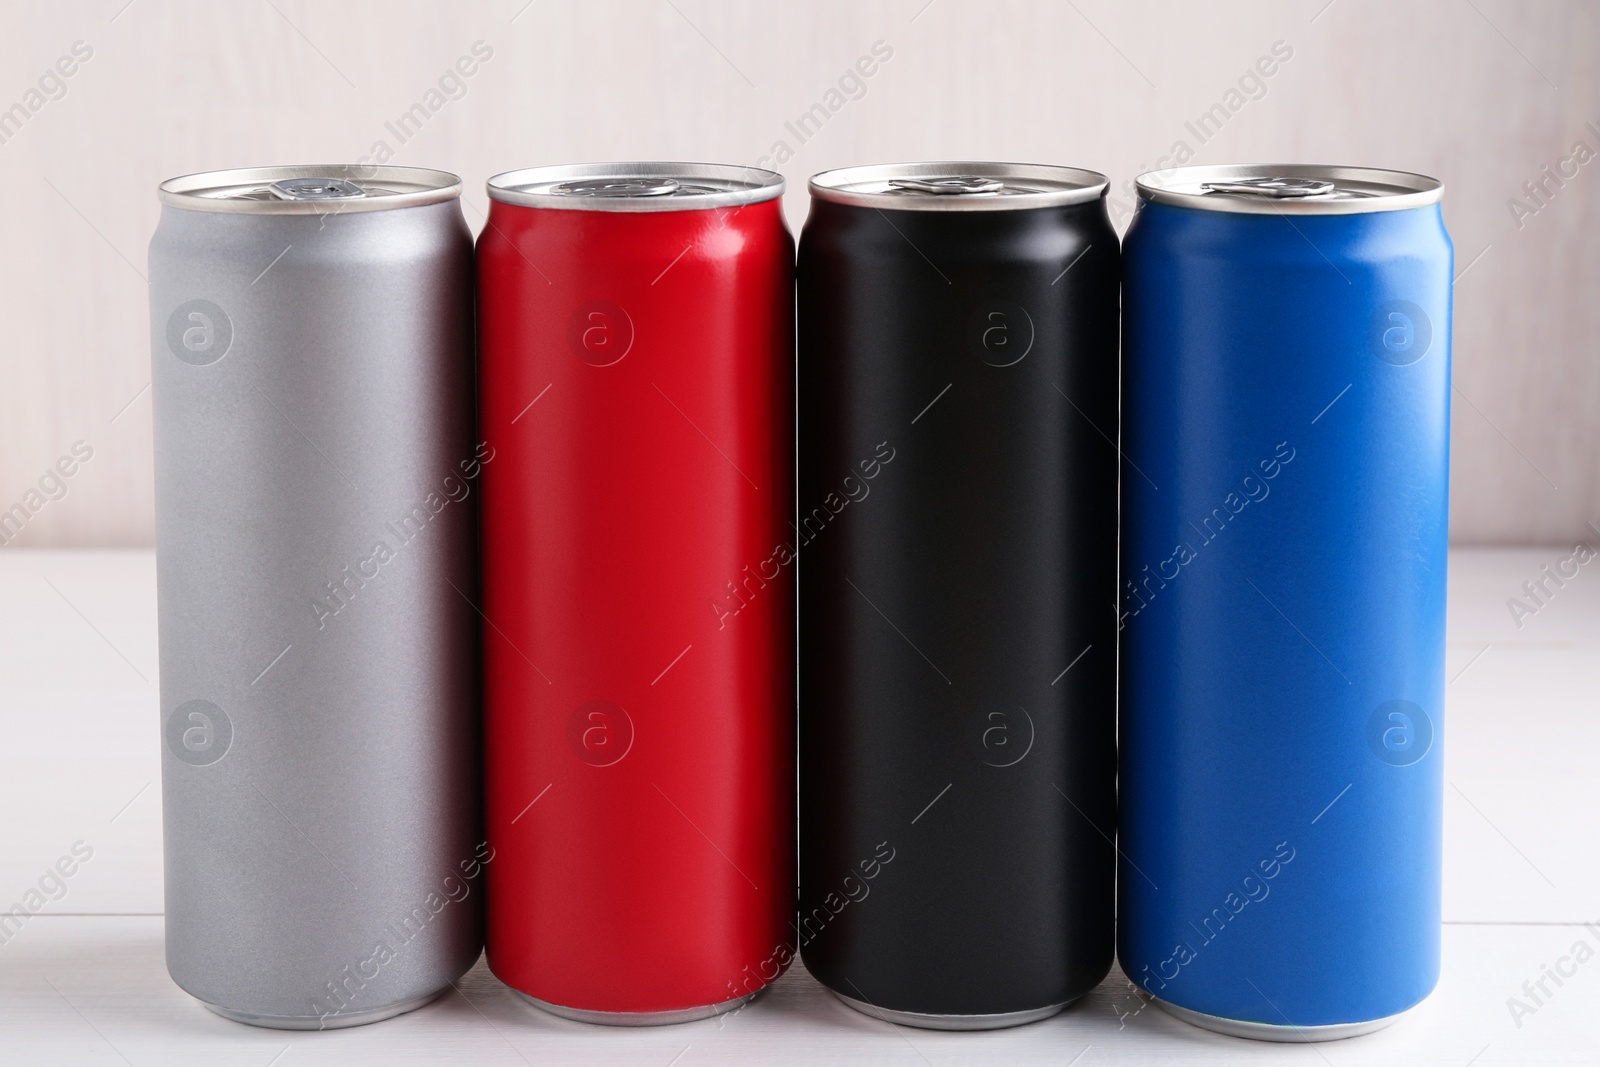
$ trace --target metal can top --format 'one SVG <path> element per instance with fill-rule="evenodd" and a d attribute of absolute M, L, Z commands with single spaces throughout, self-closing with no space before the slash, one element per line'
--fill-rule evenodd
<path fill-rule="evenodd" d="M 419 168 L 339 164 L 250 168 L 205 172 L 173 178 L 161 183 L 157 191 L 162 203 L 187 210 L 256 214 L 318 214 L 377 211 L 436 203 L 459 198 L 462 185 L 460 177 L 446 172 Z"/>
<path fill-rule="evenodd" d="M 983 211 L 1024 209 L 1071 205 L 1094 201 L 1104 194 L 1109 182 L 1103 173 L 1059 166 L 992 162 L 939 161 L 861 166 L 821 172 L 810 179 L 810 195 L 819 200 L 882 209 L 944 211 Z"/>
<path fill-rule="evenodd" d="M 1143 200 L 1173 206 L 1234 213 L 1316 215 L 1354 214 L 1411 209 L 1440 202 L 1444 185 L 1436 179 L 1415 173 L 1371 168 L 1298 164 L 1242 164 L 1186 167 L 1146 173 L 1136 178 L 1139 195 Z"/>
<path fill-rule="evenodd" d="M 527 207 L 624 212 L 701 210 L 742 206 L 775 198 L 784 191 L 784 178 L 771 171 L 735 165 L 662 162 L 617 162 L 537 167 L 501 173 L 487 180 L 487 194 L 496 201 Z"/>

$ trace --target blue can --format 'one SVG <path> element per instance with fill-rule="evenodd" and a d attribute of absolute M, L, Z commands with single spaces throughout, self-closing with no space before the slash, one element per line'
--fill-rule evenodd
<path fill-rule="evenodd" d="M 1354 167 L 1256 166 L 1189 167 L 1139 178 L 1140 206 L 1125 239 L 1121 623 L 1119 959 L 1129 977 L 1176 1016 L 1234 1036 L 1291 1041 L 1349 1037 L 1385 1026 L 1429 995 L 1439 978 L 1450 335 L 1453 249 L 1440 215 L 1441 183 L 1419 175 Z"/>

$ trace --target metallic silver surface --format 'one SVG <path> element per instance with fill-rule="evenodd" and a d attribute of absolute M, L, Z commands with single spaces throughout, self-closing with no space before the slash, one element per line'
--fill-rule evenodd
<path fill-rule="evenodd" d="M 419 168 L 335 164 L 262 167 L 198 173 L 170 179 L 160 184 L 157 194 L 164 206 L 216 213 L 326 215 L 380 211 L 459 201 L 461 179 L 447 172 Z M 292 190 L 321 186 L 335 189 L 353 185 L 361 195 L 311 196 L 285 196 Z"/>
<path fill-rule="evenodd" d="M 1408 172 L 1356 167 L 1295 164 L 1243 164 L 1186 167 L 1142 174 L 1135 180 L 1141 200 L 1174 206 L 1235 213 L 1304 215 L 1318 214 L 1339 215 L 1410 209 L 1440 202 L 1444 185 L 1434 178 Z M 1332 183 L 1332 189 L 1305 195 L 1281 195 L 1283 191 L 1298 188 L 1320 188 L 1316 183 Z"/>
<path fill-rule="evenodd" d="M 366 196 L 365 189 L 353 182 L 338 178 L 324 178 L 305 177 L 287 179 L 273 182 L 267 189 L 277 198 L 283 200 L 325 200 Z"/>
<path fill-rule="evenodd" d="M 1056 1015 L 1072 1002 L 1067 1001 L 1030 1010 L 1006 1013 L 971 1015 L 945 1015 L 898 1011 L 879 1007 L 833 991 L 835 996 L 848 1006 L 861 1013 L 883 1021 L 926 1029 L 953 1031 L 977 1031 L 1007 1028 L 1036 1022 Z"/>
<path fill-rule="evenodd" d="M 496 201 L 530 207 L 633 212 L 699 210 L 740 206 L 779 197 L 784 189 L 784 178 L 772 171 L 733 165 L 659 162 L 623 162 L 549 166 L 505 172 L 488 179 L 487 194 Z"/>
<path fill-rule="evenodd" d="M 270 1025 L 339 1025 L 393 1014 L 436 994 L 475 962 L 482 944 L 482 867 L 493 855 L 481 842 L 477 650 L 476 484 L 481 455 L 474 430 L 471 239 L 456 201 L 414 203 L 399 194 L 358 200 L 370 209 L 348 214 L 248 214 L 166 205 L 150 251 L 167 963 L 175 982 L 223 1015 Z"/>
<path fill-rule="evenodd" d="M 1360 1036 L 1386 1028 L 1412 1012 L 1415 1008 L 1391 1016 L 1369 1021 L 1301 1027 L 1290 1025 L 1235 1020 L 1197 1012 L 1157 998 L 1152 998 L 1159 1007 L 1180 1020 L 1204 1029 L 1230 1036 L 1253 1040 L 1289 1043 L 1307 1043 L 1337 1040 Z"/>
<path fill-rule="evenodd" d="M 1273 176 L 1269 177 L 1247 178 L 1232 181 L 1206 182 L 1201 185 L 1203 191 L 1263 196 L 1281 199 L 1328 195 L 1336 192 L 1336 184 L 1331 181 L 1307 178 Z"/>
<path fill-rule="evenodd" d="M 998 194 L 1004 190 L 1005 184 L 999 179 L 968 176 L 952 176 L 929 178 L 892 178 L 888 183 L 892 189 L 940 195 L 975 195 Z"/>
<path fill-rule="evenodd" d="M 871 165 L 822 172 L 810 178 L 809 189 L 817 199 L 852 205 L 897 210 L 985 211 L 1026 209 L 1092 202 L 1104 194 L 1108 183 L 1104 174 L 1068 167 L 1010 163 L 941 161 Z"/>
<path fill-rule="evenodd" d="M 750 1002 L 765 989 L 716 1004 L 657 1012 L 611 1012 L 587 1010 L 567 1007 L 544 1001 L 513 989 L 517 996 L 545 1012 L 570 1020 L 594 1024 L 631 1027 L 667 1025 L 706 1019 L 729 1012 Z"/>
<path fill-rule="evenodd" d="M 270 1016 L 237 1011 L 209 1003 L 202 1005 L 223 1018 L 259 1027 L 289 1030 L 317 1030 L 350 1028 L 381 1021 L 421 1008 L 442 996 L 451 987 L 447 985 L 437 991 L 420 996 L 411 1000 L 374 1009 L 349 1012 L 331 1016 Z"/>
<path fill-rule="evenodd" d="M 556 195 L 602 197 L 642 197 L 680 194 L 683 185 L 673 178 L 606 178 L 588 179 L 561 183 L 552 187 L 549 192 Z"/>

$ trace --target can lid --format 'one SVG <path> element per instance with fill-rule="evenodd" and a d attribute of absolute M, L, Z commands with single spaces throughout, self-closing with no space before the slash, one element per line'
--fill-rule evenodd
<path fill-rule="evenodd" d="M 893 210 L 982 211 L 1027 209 L 1087 203 L 1102 197 L 1108 185 L 1107 177 L 1097 172 L 1058 166 L 976 161 L 940 161 L 862 166 L 821 172 L 810 179 L 809 188 L 813 198 L 838 203 Z"/>
<path fill-rule="evenodd" d="M 368 212 L 443 202 L 459 198 L 462 179 L 447 172 L 418 168 L 338 164 L 332 165 L 280 166 L 204 172 L 168 179 L 157 188 L 162 204 L 195 211 L 258 214 L 328 214 L 332 212 Z"/>
<path fill-rule="evenodd" d="M 783 194 L 784 178 L 772 171 L 734 165 L 663 162 L 617 162 L 537 167 L 501 173 L 487 180 L 487 194 L 496 201 L 525 207 L 626 212 L 703 210 L 741 206 L 775 198 Z"/>
<path fill-rule="evenodd" d="M 1142 174 L 1137 179 L 1138 194 L 1143 200 L 1174 206 L 1233 213 L 1318 215 L 1353 214 L 1410 209 L 1440 202 L 1444 185 L 1434 178 L 1408 172 L 1358 167 L 1297 164 L 1243 164 L 1176 168 Z"/>

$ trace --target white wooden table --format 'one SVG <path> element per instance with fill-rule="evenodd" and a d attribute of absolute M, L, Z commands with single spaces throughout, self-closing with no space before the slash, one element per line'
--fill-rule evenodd
<path fill-rule="evenodd" d="M 202 1064 L 289 1067 L 309 1063 L 632 1064 L 683 1067 L 705 1063 L 1040 1064 L 1171 1063 L 1441 1064 L 1600 1064 L 1600 659 L 1600 561 L 1591 563 L 1518 628 L 1505 602 L 1569 549 L 1457 550 L 1451 557 L 1447 727 L 1444 976 L 1438 993 L 1412 1017 L 1377 1035 L 1313 1047 L 1265 1045 L 1205 1034 L 1144 1005 L 1117 970 L 1090 996 L 1049 1022 L 989 1034 L 946 1034 L 893 1027 L 845 1009 L 796 966 L 766 995 L 732 1019 L 636 1030 L 591 1027 L 543 1015 L 515 998 L 480 963 L 453 993 L 413 1014 L 355 1030 L 300 1034 L 255 1029 L 217 1019 L 169 982 L 163 963 L 159 768 L 153 556 L 147 552 L 0 552 L 0 911 L 10 906 L 78 843 L 92 852 L 43 910 L 0 946 L 0 1064 Z M 1582 941 L 1595 953 L 1530 1013 L 1514 1019 L 1507 1002 Z"/>

